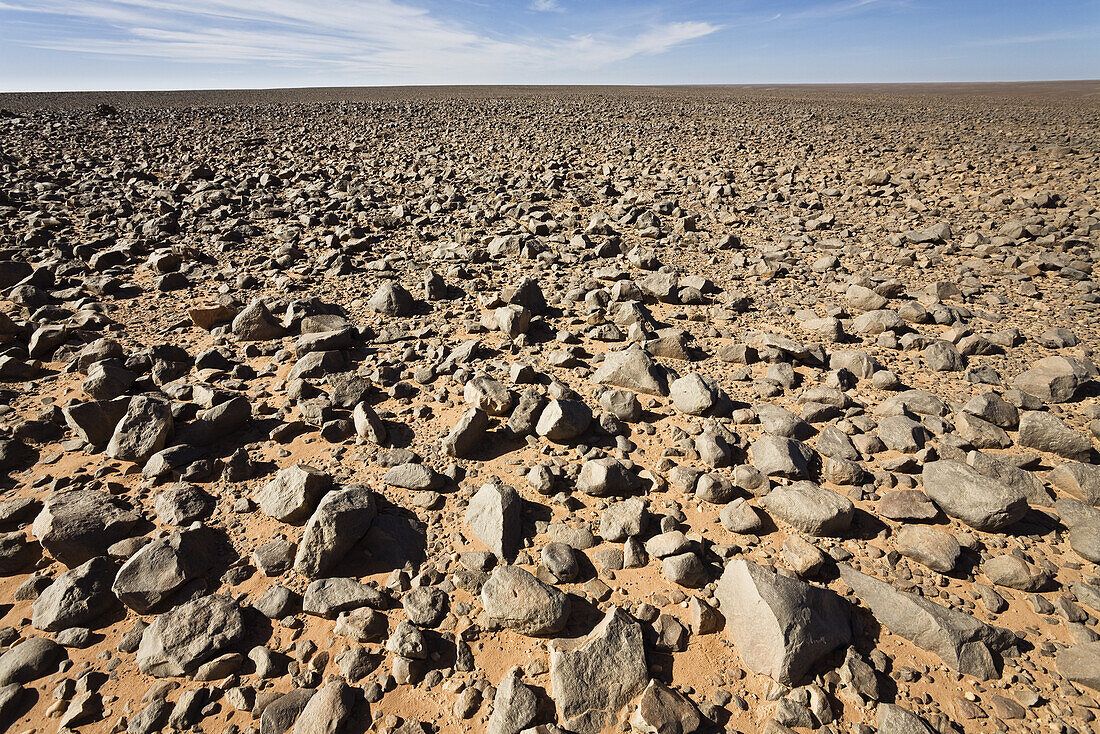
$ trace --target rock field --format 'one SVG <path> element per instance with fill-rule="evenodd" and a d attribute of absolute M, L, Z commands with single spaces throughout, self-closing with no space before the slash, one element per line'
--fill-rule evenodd
<path fill-rule="evenodd" d="M 1100 732 L 1100 127 L 1100 84 L 962 87 L 414 89 L 167 94 L 0 95 L 0 730 L 15 732 L 206 732 L 210 734 L 728 732 Z"/>

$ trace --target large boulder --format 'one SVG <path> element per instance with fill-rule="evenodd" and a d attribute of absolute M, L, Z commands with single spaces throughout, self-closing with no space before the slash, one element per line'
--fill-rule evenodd
<path fill-rule="evenodd" d="M 667 377 L 659 365 L 645 352 L 639 348 L 634 347 L 622 351 L 607 353 L 604 359 L 593 375 L 593 379 L 597 384 L 617 387 L 655 396 L 667 396 L 669 392 Z"/>
<path fill-rule="evenodd" d="M 544 583 L 525 570 L 515 566 L 502 566 L 495 569 L 482 587 L 481 594 L 482 605 L 487 615 L 494 621 L 504 627 L 527 636 L 548 636 L 559 632 L 565 625 L 568 619 L 571 605 L 568 597 L 561 591 Z"/>
<path fill-rule="evenodd" d="M 890 584 L 866 575 L 844 564 L 839 565 L 841 577 L 853 590 L 856 596 L 870 609 L 872 614 L 881 625 L 921 648 L 935 653 L 951 668 L 983 680 L 987 680 L 998 677 L 994 656 L 1016 643 L 1016 637 L 1011 631 L 988 625 L 961 611 L 944 607 L 917 595 L 901 591 Z"/>
<path fill-rule="evenodd" d="M 1100 691 L 1100 641 L 1074 645 L 1063 649 L 1057 654 L 1056 663 L 1060 674 L 1065 678 L 1081 685 Z"/>
<path fill-rule="evenodd" d="M 210 548 L 207 542 L 208 533 L 202 530 L 176 531 L 167 537 L 154 540 L 144 546 L 131 556 L 120 568 L 112 586 L 114 593 L 122 603 L 140 613 L 147 613 L 158 607 L 185 584 L 203 575 L 211 566 Z"/>
<path fill-rule="evenodd" d="M 139 463 L 143 463 L 154 454 L 164 448 L 172 432 L 174 423 L 170 405 L 164 400 L 144 395 L 139 395 L 130 400 L 126 412 L 116 426 L 106 448 L 106 454 L 113 458 Z"/>
<path fill-rule="evenodd" d="M 727 565 L 714 594 L 727 621 L 725 627 L 749 670 L 767 675 L 784 685 L 796 685 L 804 681 L 818 661 L 833 651 L 849 644 L 852 638 L 850 605 L 836 593 L 775 572 L 746 560 L 734 560 Z"/>
<path fill-rule="evenodd" d="M 331 477 L 322 471 L 306 465 L 295 465 L 280 470 L 273 479 L 256 492 L 253 497 L 262 511 L 279 521 L 294 524 L 302 524 L 311 516 L 323 493 L 327 492 L 331 485 Z"/>
<path fill-rule="evenodd" d="M 765 476 L 781 476 L 794 479 L 804 479 L 810 476 L 809 467 L 814 455 L 813 450 L 801 441 L 790 438 L 765 434 L 753 441 L 750 447 L 750 453 L 753 465 Z"/>
<path fill-rule="evenodd" d="M 377 505 L 374 492 L 364 485 L 352 485 L 343 489 L 332 491 L 325 495 L 307 522 L 297 552 L 294 563 L 295 570 L 306 577 L 315 578 L 326 573 L 341 560 L 354 545 L 366 534 L 377 515 Z"/>
<path fill-rule="evenodd" d="M 1039 360 L 1029 369 L 1016 377 L 1014 383 L 1016 387 L 1047 402 L 1062 403 L 1073 401 L 1078 391 L 1095 373 L 1095 368 L 1079 360 L 1057 355 L 1053 355 Z"/>
<path fill-rule="evenodd" d="M 946 515 L 960 520 L 975 529 L 990 532 L 1000 530 L 1020 520 L 1029 509 L 1026 497 L 1022 491 L 985 476 L 966 464 L 948 460 L 940 460 L 925 464 L 922 473 L 923 490 Z"/>
<path fill-rule="evenodd" d="M 818 537 L 842 535 L 850 526 L 854 513 L 854 506 L 852 502 L 838 493 L 808 481 L 800 481 L 787 486 L 776 487 L 761 500 L 768 512 L 804 533 Z"/>
<path fill-rule="evenodd" d="M 136 656 L 139 669 L 142 673 L 156 677 L 186 676 L 196 671 L 202 664 L 223 653 L 231 650 L 239 644 L 244 632 L 242 615 L 236 603 L 230 596 L 212 595 L 192 600 L 159 616 L 144 630 Z"/>
<path fill-rule="evenodd" d="M 32 606 L 32 625 L 39 630 L 55 632 L 77 626 L 86 626 L 115 605 L 115 599 L 111 593 L 111 583 L 116 568 L 105 556 L 99 556 L 61 574 L 37 597 Z"/>
<path fill-rule="evenodd" d="M 1088 436 L 1073 430 L 1057 417 L 1045 411 L 1026 411 L 1021 414 L 1018 430 L 1017 441 L 1020 446 L 1056 454 L 1072 461 L 1088 462 L 1092 448 L 1092 443 Z"/>
<path fill-rule="evenodd" d="M 139 518 L 129 505 L 105 492 L 94 490 L 73 490 L 52 495 L 46 499 L 40 512 L 33 522 L 32 532 L 47 552 L 70 567 L 81 564 L 95 556 L 105 555 L 109 546 L 127 537 Z"/>
<path fill-rule="evenodd" d="M 474 535 L 483 543 L 500 559 L 512 558 L 518 550 L 521 540 L 522 500 L 514 488 L 495 484 L 485 484 L 470 500 L 464 519 Z"/>
<path fill-rule="evenodd" d="M 643 638 L 641 626 L 618 607 L 612 607 L 591 633 L 577 644 L 555 640 L 550 647 L 550 673 L 553 698 L 557 709 L 559 723 L 568 730 L 583 734 L 596 734 L 615 725 L 626 706 L 645 689 L 648 678 Z"/>
<path fill-rule="evenodd" d="M 64 649 L 57 643 L 49 639 L 37 637 L 31 637 L 9 648 L 0 655 L 0 686 L 27 683 L 58 671 L 60 661 L 65 657 Z"/>

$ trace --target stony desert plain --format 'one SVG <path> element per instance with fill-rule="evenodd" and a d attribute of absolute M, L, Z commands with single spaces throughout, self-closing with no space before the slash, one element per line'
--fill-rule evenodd
<path fill-rule="evenodd" d="M 1100 372 L 1100 82 L 804 87 L 499 87 L 0 95 L 0 729 L 12 732 L 205 732 L 209 734 L 847 732 L 1100 732 Z"/>

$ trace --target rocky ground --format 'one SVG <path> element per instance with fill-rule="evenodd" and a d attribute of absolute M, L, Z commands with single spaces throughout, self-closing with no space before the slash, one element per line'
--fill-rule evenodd
<path fill-rule="evenodd" d="M 1067 84 L 1011 87 L 367 90 L 153 95 L 0 96 L 0 657 L 0 725 L 10 732 L 601 732 L 1096 732 L 1100 692 L 1100 390 L 1094 352 L 1100 344 L 1100 86 Z"/>

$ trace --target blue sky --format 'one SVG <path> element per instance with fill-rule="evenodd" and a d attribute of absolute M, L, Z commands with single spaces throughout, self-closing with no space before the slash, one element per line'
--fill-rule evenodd
<path fill-rule="evenodd" d="M 673 2 L 607 0 L 0 0 L 0 91 L 217 88 L 426 84 L 714 84 L 1074 79 L 1100 78 L 1100 0 L 1073 2 L 1065 0 L 680 0 Z"/>

